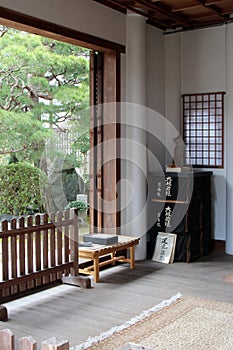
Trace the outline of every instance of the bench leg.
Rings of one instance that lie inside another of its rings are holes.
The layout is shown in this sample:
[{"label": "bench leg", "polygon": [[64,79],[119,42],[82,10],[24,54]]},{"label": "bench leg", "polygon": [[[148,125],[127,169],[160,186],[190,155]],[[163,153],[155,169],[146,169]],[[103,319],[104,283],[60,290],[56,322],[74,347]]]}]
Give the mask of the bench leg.
[{"label": "bench leg", "polygon": [[130,252],[130,269],[134,269],[135,267],[135,247],[133,246],[129,248]]},{"label": "bench leg", "polygon": [[95,257],[94,260],[94,282],[98,283],[99,281],[99,257]]},{"label": "bench leg", "polygon": [[117,261],[114,261],[115,256],[115,252],[112,252],[111,255],[111,259],[113,260],[111,264],[113,266],[115,266],[116,262]]}]

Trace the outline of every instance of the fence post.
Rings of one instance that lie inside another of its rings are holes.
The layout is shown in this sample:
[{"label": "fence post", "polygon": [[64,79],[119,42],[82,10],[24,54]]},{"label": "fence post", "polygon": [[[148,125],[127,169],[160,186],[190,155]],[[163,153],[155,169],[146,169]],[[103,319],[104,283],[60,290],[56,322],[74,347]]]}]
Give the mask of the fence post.
[{"label": "fence post", "polygon": [[71,270],[71,274],[70,276],[66,276],[62,278],[62,282],[65,284],[69,284],[74,285],[85,288],[91,288],[91,282],[90,278],[81,276],[79,276],[78,247],[78,210],[73,208],[71,209],[70,210],[70,215],[72,222],[72,224],[70,228],[70,240],[71,260],[73,263],[73,267]]},{"label": "fence post", "polygon": [[55,337],[54,337],[42,342],[41,345],[41,350],[69,350],[69,342],[66,340],[59,340]]},{"label": "fence post", "polygon": [[9,329],[5,329],[1,331],[0,332],[0,349],[3,350],[14,350],[14,335]]},{"label": "fence post", "polygon": [[8,312],[6,307],[2,305],[0,305],[0,321],[7,321],[8,319]]},{"label": "fence post", "polygon": [[78,242],[79,238],[78,231],[78,210],[73,208],[70,211],[71,218],[73,223],[71,227],[70,228],[70,236],[71,254],[71,258],[73,262],[73,267],[71,273],[72,276],[77,276],[79,267],[78,266]]},{"label": "fence post", "polygon": [[17,350],[37,350],[37,344],[36,342],[32,337],[28,336],[26,337],[20,338],[19,341],[19,349]]}]

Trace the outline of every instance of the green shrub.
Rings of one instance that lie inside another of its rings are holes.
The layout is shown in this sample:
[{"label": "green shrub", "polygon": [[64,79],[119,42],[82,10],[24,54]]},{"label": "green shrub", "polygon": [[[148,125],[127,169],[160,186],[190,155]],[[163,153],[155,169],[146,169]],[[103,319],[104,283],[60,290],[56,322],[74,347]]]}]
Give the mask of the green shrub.
[{"label": "green shrub", "polygon": [[79,212],[83,212],[89,208],[88,204],[83,201],[79,200],[77,201],[73,201],[69,202],[67,206],[65,207],[68,208],[77,208]]},{"label": "green shrub", "polygon": [[76,173],[75,169],[70,169],[70,171],[62,171],[62,184],[64,193],[66,198],[68,202],[77,200],[76,199],[76,195],[79,193],[84,193],[84,186],[82,178]]},{"label": "green shrub", "polygon": [[18,163],[14,164],[4,165],[0,166],[0,214],[9,214],[18,215],[25,214],[32,211],[38,210],[42,210],[43,206],[43,203],[40,192],[40,177],[44,177],[42,182],[44,187],[47,183],[47,176],[39,169],[28,164],[24,163]]}]

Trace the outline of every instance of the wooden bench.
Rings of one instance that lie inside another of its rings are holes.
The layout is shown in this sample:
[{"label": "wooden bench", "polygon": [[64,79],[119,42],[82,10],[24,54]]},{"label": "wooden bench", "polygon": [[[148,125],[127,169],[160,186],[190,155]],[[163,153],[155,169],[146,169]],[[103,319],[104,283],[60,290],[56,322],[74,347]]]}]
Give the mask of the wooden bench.
[{"label": "wooden bench", "polygon": [[[99,283],[99,275],[100,267],[110,264],[114,265],[116,261],[125,262],[130,263],[130,267],[132,270],[135,266],[135,246],[139,244],[140,238],[135,238],[137,237],[118,235],[118,243],[111,245],[107,245],[94,244],[90,247],[79,247],[79,258],[89,259],[93,261],[93,265],[89,266],[85,268],[79,268],[79,273],[83,273],[89,275],[94,275],[94,281]],[[124,255],[116,256],[116,252],[124,250],[129,251],[129,257]],[[109,254],[109,258],[105,261],[100,262],[99,258],[104,256],[108,256]]]}]

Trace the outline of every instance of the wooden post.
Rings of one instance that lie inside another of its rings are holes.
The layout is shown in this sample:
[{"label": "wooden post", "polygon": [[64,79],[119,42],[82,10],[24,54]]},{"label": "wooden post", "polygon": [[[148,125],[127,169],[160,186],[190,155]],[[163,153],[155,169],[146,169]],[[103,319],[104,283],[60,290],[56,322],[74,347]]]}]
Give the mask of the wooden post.
[{"label": "wooden post", "polygon": [[130,247],[130,269],[134,269],[135,267],[135,246],[131,246],[133,247]]},{"label": "wooden post", "polygon": [[85,288],[91,288],[91,280],[88,278],[79,276],[79,261],[78,263],[79,258],[78,253],[79,255],[78,248],[78,213],[77,209],[71,209],[70,212],[72,223],[70,230],[70,256],[71,260],[73,263],[73,267],[71,270],[71,276],[66,276],[62,278],[62,282],[65,284],[69,284]]},{"label": "wooden post", "polygon": [[94,259],[94,280],[97,284],[99,281],[99,257],[94,257],[93,261]]},{"label": "wooden post", "polygon": [[0,321],[7,321],[8,319],[8,312],[6,307],[2,305],[0,305]]},{"label": "wooden post", "polygon": [[14,336],[12,332],[8,329],[3,329],[5,330],[0,331],[0,349],[3,350],[14,350]]},{"label": "wooden post", "polygon": [[36,342],[32,337],[28,336],[29,337],[24,337],[19,339],[19,350],[37,350],[37,346]]},{"label": "wooden post", "polygon": [[59,340],[55,337],[54,337],[42,342],[41,345],[41,350],[69,350],[69,342],[65,340]]},{"label": "wooden post", "polygon": [[73,267],[71,273],[72,276],[77,276],[78,274],[78,210],[76,209],[71,209],[70,211],[71,219],[73,223],[70,229],[70,237],[71,255],[71,259],[73,262]]}]

